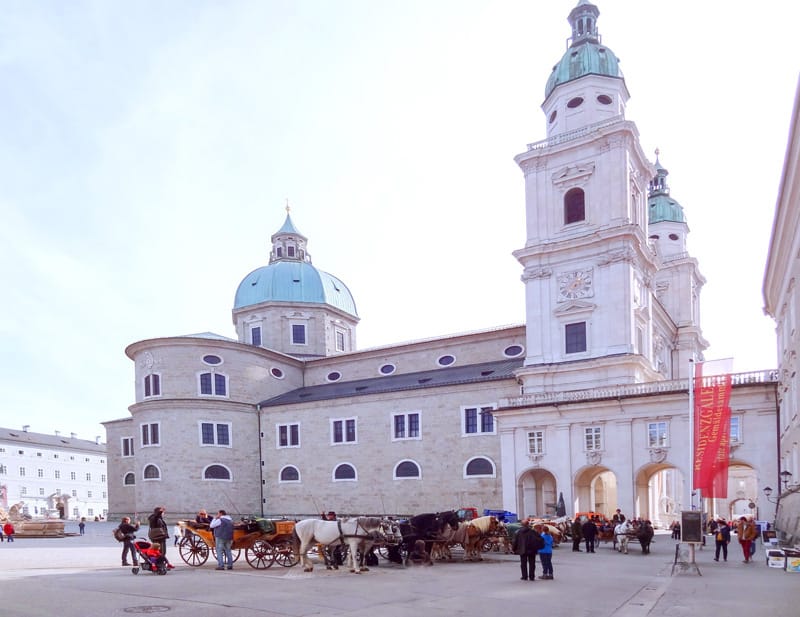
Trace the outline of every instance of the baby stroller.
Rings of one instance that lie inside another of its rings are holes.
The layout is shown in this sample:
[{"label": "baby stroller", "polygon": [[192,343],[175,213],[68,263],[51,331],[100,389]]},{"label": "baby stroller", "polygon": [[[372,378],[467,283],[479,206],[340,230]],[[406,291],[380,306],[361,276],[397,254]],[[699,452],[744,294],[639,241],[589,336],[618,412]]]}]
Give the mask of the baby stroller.
[{"label": "baby stroller", "polygon": [[[139,538],[132,542],[138,555],[138,560],[142,570],[148,570],[154,574],[165,575],[169,569],[173,569],[172,565],[168,563],[167,559],[160,553],[158,543],[152,543],[147,540]],[[132,574],[138,574],[140,569],[139,565],[132,568]]]}]

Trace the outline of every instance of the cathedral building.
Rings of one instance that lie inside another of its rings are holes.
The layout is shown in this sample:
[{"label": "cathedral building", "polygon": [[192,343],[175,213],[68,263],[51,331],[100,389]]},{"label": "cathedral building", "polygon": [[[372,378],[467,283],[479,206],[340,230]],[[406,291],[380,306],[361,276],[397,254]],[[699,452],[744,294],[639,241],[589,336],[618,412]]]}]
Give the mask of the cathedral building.
[{"label": "cathedral building", "polygon": [[[271,239],[268,262],[245,276],[236,290],[233,306],[234,339],[210,333],[138,341],[125,350],[135,365],[135,401],[128,416],[108,422],[109,498],[112,515],[164,507],[171,513],[192,513],[199,507],[223,507],[238,514],[316,515],[320,512],[408,514],[470,506],[511,511],[521,515],[552,515],[562,496],[568,513],[593,510],[610,514],[616,507],[666,526],[684,509],[698,507],[703,496],[690,491],[689,388],[692,362],[702,362],[707,343],[701,332],[700,297],[705,280],[689,250],[687,216],[670,193],[667,169],[643,153],[636,125],[625,116],[629,93],[616,56],[600,37],[597,6],[583,0],[567,16],[573,35],[546,83],[542,109],[546,139],[529,144],[516,158],[525,186],[526,244],[514,253],[520,264],[526,310],[525,324],[359,350],[355,344],[359,317],[353,295],[342,280],[313,266],[306,239],[289,215]],[[775,371],[733,376],[729,496],[703,502],[713,514],[773,516],[772,503],[758,497],[763,478],[775,475]]]}]

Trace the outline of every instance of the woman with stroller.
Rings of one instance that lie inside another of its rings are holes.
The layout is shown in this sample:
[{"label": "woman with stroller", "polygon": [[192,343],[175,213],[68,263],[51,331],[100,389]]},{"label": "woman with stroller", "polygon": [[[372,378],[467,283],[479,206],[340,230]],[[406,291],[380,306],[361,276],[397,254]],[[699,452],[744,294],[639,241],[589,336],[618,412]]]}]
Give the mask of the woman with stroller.
[{"label": "woman with stroller", "polygon": [[149,527],[148,536],[151,541],[160,543],[160,548],[162,555],[166,556],[166,541],[169,537],[168,525],[162,517],[166,510],[162,505],[154,508],[153,513],[148,518]]}]

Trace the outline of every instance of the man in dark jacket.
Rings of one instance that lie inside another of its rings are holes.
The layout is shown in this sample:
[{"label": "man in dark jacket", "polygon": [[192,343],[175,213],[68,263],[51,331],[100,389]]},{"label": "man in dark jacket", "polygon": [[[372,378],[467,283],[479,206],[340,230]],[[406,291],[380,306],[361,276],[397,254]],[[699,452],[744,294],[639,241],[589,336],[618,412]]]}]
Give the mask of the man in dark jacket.
[{"label": "man in dark jacket", "polygon": [[232,547],[232,543],[234,532],[234,524],[232,518],[227,514],[225,510],[219,510],[217,515],[210,524],[210,527],[213,532],[214,536],[218,563],[217,570],[233,570]]},{"label": "man in dark jacket", "polygon": [[581,528],[583,537],[585,541],[585,545],[587,553],[595,553],[595,538],[597,534],[597,528],[594,522],[589,519],[587,519],[583,524]]},{"label": "man in dark jacket", "polygon": [[575,519],[572,524],[571,530],[572,538],[572,550],[575,552],[581,552],[580,543],[583,538],[582,531],[582,527],[581,523],[579,519]]},{"label": "man in dark jacket", "polygon": [[521,580],[526,580],[535,581],[535,575],[536,555],[539,549],[544,547],[544,542],[540,535],[530,527],[530,520],[524,519],[521,527],[515,536],[512,545],[513,550],[520,558]]},{"label": "man in dark jacket", "polygon": [[132,524],[130,517],[127,516],[122,518],[119,529],[124,535],[122,554],[122,565],[125,566],[132,565],[127,562],[127,555],[130,551],[133,566],[138,566],[137,553],[133,544],[136,532],[140,526],[139,520]]}]

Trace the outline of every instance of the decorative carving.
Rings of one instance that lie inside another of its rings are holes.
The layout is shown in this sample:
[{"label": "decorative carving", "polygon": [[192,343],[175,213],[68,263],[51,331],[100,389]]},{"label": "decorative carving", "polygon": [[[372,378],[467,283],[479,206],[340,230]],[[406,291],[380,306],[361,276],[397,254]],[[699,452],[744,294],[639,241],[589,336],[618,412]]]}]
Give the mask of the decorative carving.
[{"label": "decorative carving", "polygon": [[602,457],[601,452],[592,450],[586,453],[587,464],[595,466],[600,464]]},{"label": "decorative carving", "polygon": [[549,278],[552,274],[552,270],[549,268],[526,268],[523,273],[522,278],[523,281],[539,279],[545,278]]},{"label": "decorative carving", "polygon": [[573,165],[569,165],[557,171],[551,177],[554,185],[569,184],[574,184],[577,180],[586,178],[593,174],[596,165],[592,162]]},{"label": "decorative carving", "polygon": [[540,465],[541,460],[544,456],[541,454],[528,453],[528,457],[531,461],[534,466],[539,467]]},{"label": "decorative carving", "polygon": [[614,263],[618,263],[622,262],[633,263],[635,258],[634,252],[631,248],[627,247],[626,248],[606,253],[598,260],[598,265],[608,265]]},{"label": "decorative carving", "polygon": [[650,459],[652,463],[661,463],[665,461],[668,453],[667,449],[663,448],[650,448]]}]

